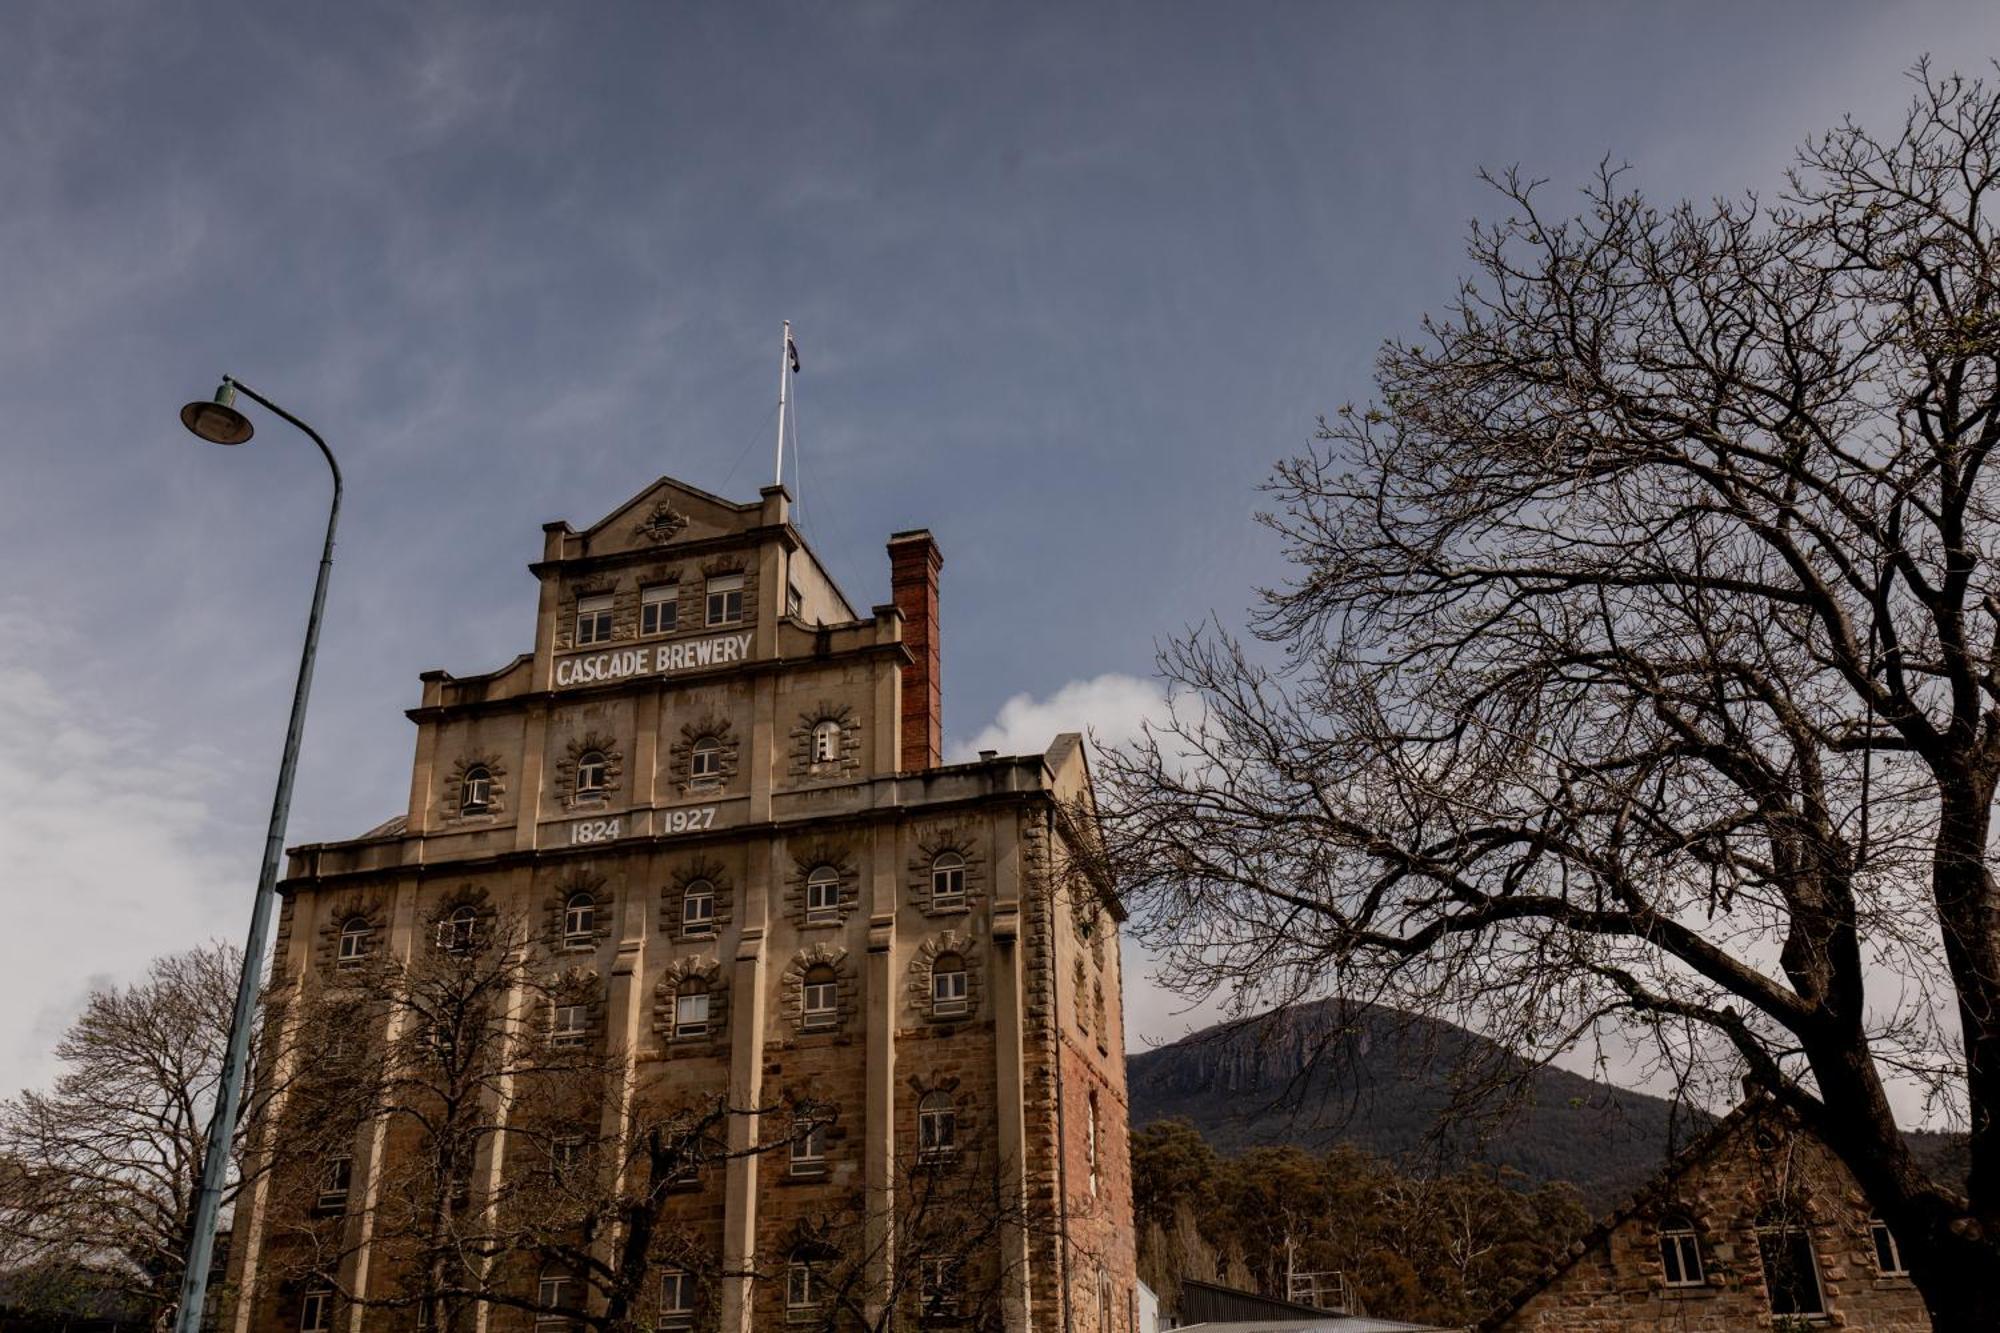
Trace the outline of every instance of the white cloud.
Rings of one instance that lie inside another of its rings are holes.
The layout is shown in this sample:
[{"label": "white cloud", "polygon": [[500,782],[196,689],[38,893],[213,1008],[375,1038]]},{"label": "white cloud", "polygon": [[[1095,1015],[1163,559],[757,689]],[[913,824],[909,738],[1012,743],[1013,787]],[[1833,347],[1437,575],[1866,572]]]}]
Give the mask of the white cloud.
[{"label": "white cloud", "polygon": [[1120,673],[1107,673],[1090,679],[1070,681],[1043,701],[1024,693],[1010,697],[1001,707],[996,719],[970,739],[953,745],[947,759],[951,762],[968,762],[984,749],[1006,754],[1041,754],[1060,732],[1082,732],[1100,744],[1118,744],[1137,737],[1143,721],[1164,719],[1168,711],[1165,693],[1156,682]]},{"label": "white cloud", "polygon": [[52,1047],[93,988],[136,981],[152,958],[221,937],[234,939],[245,927],[254,875],[255,835],[219,827],[209,800],[233,775],[212,753],[159,753],[152,731],[119,712],[118,698],[80,683],[58,682],[28,660],[21,645],[50,643],[50,630],[16,609],[0,607],[0,830],[0,867],[4,867],[10,929],[0,933],[0,1005],[18,1017],[0,1043],[0,1094],[47,1082],[55,1070]]}]

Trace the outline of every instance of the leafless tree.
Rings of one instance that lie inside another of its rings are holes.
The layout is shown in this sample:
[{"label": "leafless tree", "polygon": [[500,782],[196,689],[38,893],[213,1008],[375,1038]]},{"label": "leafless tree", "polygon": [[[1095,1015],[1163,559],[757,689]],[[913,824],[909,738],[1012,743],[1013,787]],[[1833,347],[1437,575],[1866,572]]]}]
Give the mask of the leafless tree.
[{"label": "leafless tree", "polygon": [[[1506,216],[1470,232],[1471,277],[1449,309],[1380,354],[1377,404],[1340,411],[1270,485],[1294,577],[1264,594],[1255,646],[1205,626],[1162,654],[1179,696],[1174,718],[1104,765],[1114,866],[1187,986],[1244,985],[1282,996],[1331,988],[1469,1022],[1545,1057],[1624,1023],[1685,1078],[1748,1073],[1836,1149],[1895,1232],[1939,1330],[2000,1328],[2000,996],[2000,895],[1988,863],[2000,749],[2000,537],[1992,454],[2000,439],[2000,101],[1991,87],[1917,68],[1911,113],[1888,139],[1849,122],[1805,145],[1774,207],[1749,199],[1655,208],[1607,166],[1570,217],[1514,172],[1494,177]],[[1927,1172],[1898,1133],[1894,1097],[1959,1116],[1971,1136],[1967,1187]]]},{"label": "leafless tree", "polygon": [[758,1279],[783,1288],[791,1326],[808,1333],[888,1333],[892,1329],[942,1326],[956,1330],[996,1330],[1004,1326],[1008,1290],[1024,1273],[1027,1254],[1070,1240],[1051,1211],[1038,1211],[1006,1186],[1009,1175],[983,1153],[913,1149],[897,1155],[888,1199],[860,1190],[803,1219],[782,1252],[765,1257]]},{"label": "leafless tree", "polygon": [[[240,950],[219,944],[156,960],[144,980],[127,988],[95,991],[55,1049],[64,1066],[51,1091],[23,1093],[0,1104],[0,1153],[8,1166],[0,1181],[0,1254],[9,1268],[90,1271],[144,1309],[156,1329],[171,1325],[177,1301],[196,1193],[203,1173],[205,1143],[241,966]],[[238,1181],[232,1177],[224,1206],[233,1202]]]}]

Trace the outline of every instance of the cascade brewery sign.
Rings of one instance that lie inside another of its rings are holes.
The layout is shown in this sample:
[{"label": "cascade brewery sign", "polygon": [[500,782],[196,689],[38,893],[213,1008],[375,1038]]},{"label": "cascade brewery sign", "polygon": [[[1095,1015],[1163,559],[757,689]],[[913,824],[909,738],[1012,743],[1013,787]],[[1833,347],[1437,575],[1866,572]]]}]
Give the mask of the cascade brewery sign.
[{"label": "cascade brewery sign", "polygon": [[752,634],[742,633],[685,642],[630,648],[562,658],[555,665],[555,686],[570,687],[647,675],[657,675],[747,660]]}]

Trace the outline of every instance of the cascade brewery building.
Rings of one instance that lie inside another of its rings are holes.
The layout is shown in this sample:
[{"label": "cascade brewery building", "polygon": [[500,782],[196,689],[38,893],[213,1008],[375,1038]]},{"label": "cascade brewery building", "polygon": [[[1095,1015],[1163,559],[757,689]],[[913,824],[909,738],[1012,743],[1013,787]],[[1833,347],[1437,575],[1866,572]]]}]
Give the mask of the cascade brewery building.
[{"label": "cascade brewery building", "polygon": [[[994,1328],[1129,1333],[1136,1311],[1116,898],[1088,858],[1090,779],[1080,738],[1064,734],[1043,754],[941,763],[938,547],[926,530],[889,539],[890,603],[854,609],[793,526],[782,486],[741,505],[664,478],[590,528],[545,527],[533,651],[486,675],[424,674],[407,811],[359,838],[292,849],[271,979],[252,1170],[236,1207],[224,1325],[234,1333],[578,1331],[615,1306],[626,1328]],[[352,1069],[369,1105],[343,1108],[331,1069]]]}]

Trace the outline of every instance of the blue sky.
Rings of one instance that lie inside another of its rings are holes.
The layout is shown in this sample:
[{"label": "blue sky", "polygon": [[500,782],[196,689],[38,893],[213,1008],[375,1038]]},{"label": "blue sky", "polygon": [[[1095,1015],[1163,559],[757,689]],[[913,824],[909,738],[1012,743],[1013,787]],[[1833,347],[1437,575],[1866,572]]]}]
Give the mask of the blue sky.
[{"label": "blue sky", "polygon": [[[1037,750],[1058,725],[1123,729],[1147,707],[1154,642],[1212,610],[1231,622],[1283,569],[1251,518],[1266,469],[1309,436],[1316,414],[1366,394],[1373,350],[1451,296],[1467,221],[1497,207],[1476,170],[1518,164],[1563,197],[1607,154],[1660,198],[1775,189],[1794,144],[1848,112],[1885,127],[1908,100],[1903,70],[1922,53],[1972,73],[2000,50],[2000,12],[1975,4],[1386,5],[161,5],[18,1],[0,10],[0,559],[0,860],[16,925],[0,942],[0,993],[24,1019],[0,1036],[0,1092],[47,1075],[45,1051],[92,984],[135,976],[151,953],[241,932],[324,505],[323,472],[308,448],[270,421],[250,450],[202,449],[180,432],[174,410],[228,370],[320,425],[342,457],[351,485],[292,831],[294,841],[350,835],[403,807],[420,669],[487,670],[528,646],[541,522],[591,522],[663,472],[745,499],[769,479],[778,323],[799,330],[803,526],[858,605],[886,599],[885,535],[925,524],[942,542],[947,740]],[[1186,1025],[1142,986],[1133,1003],[1142,1036],[1171,1036]]]}]

